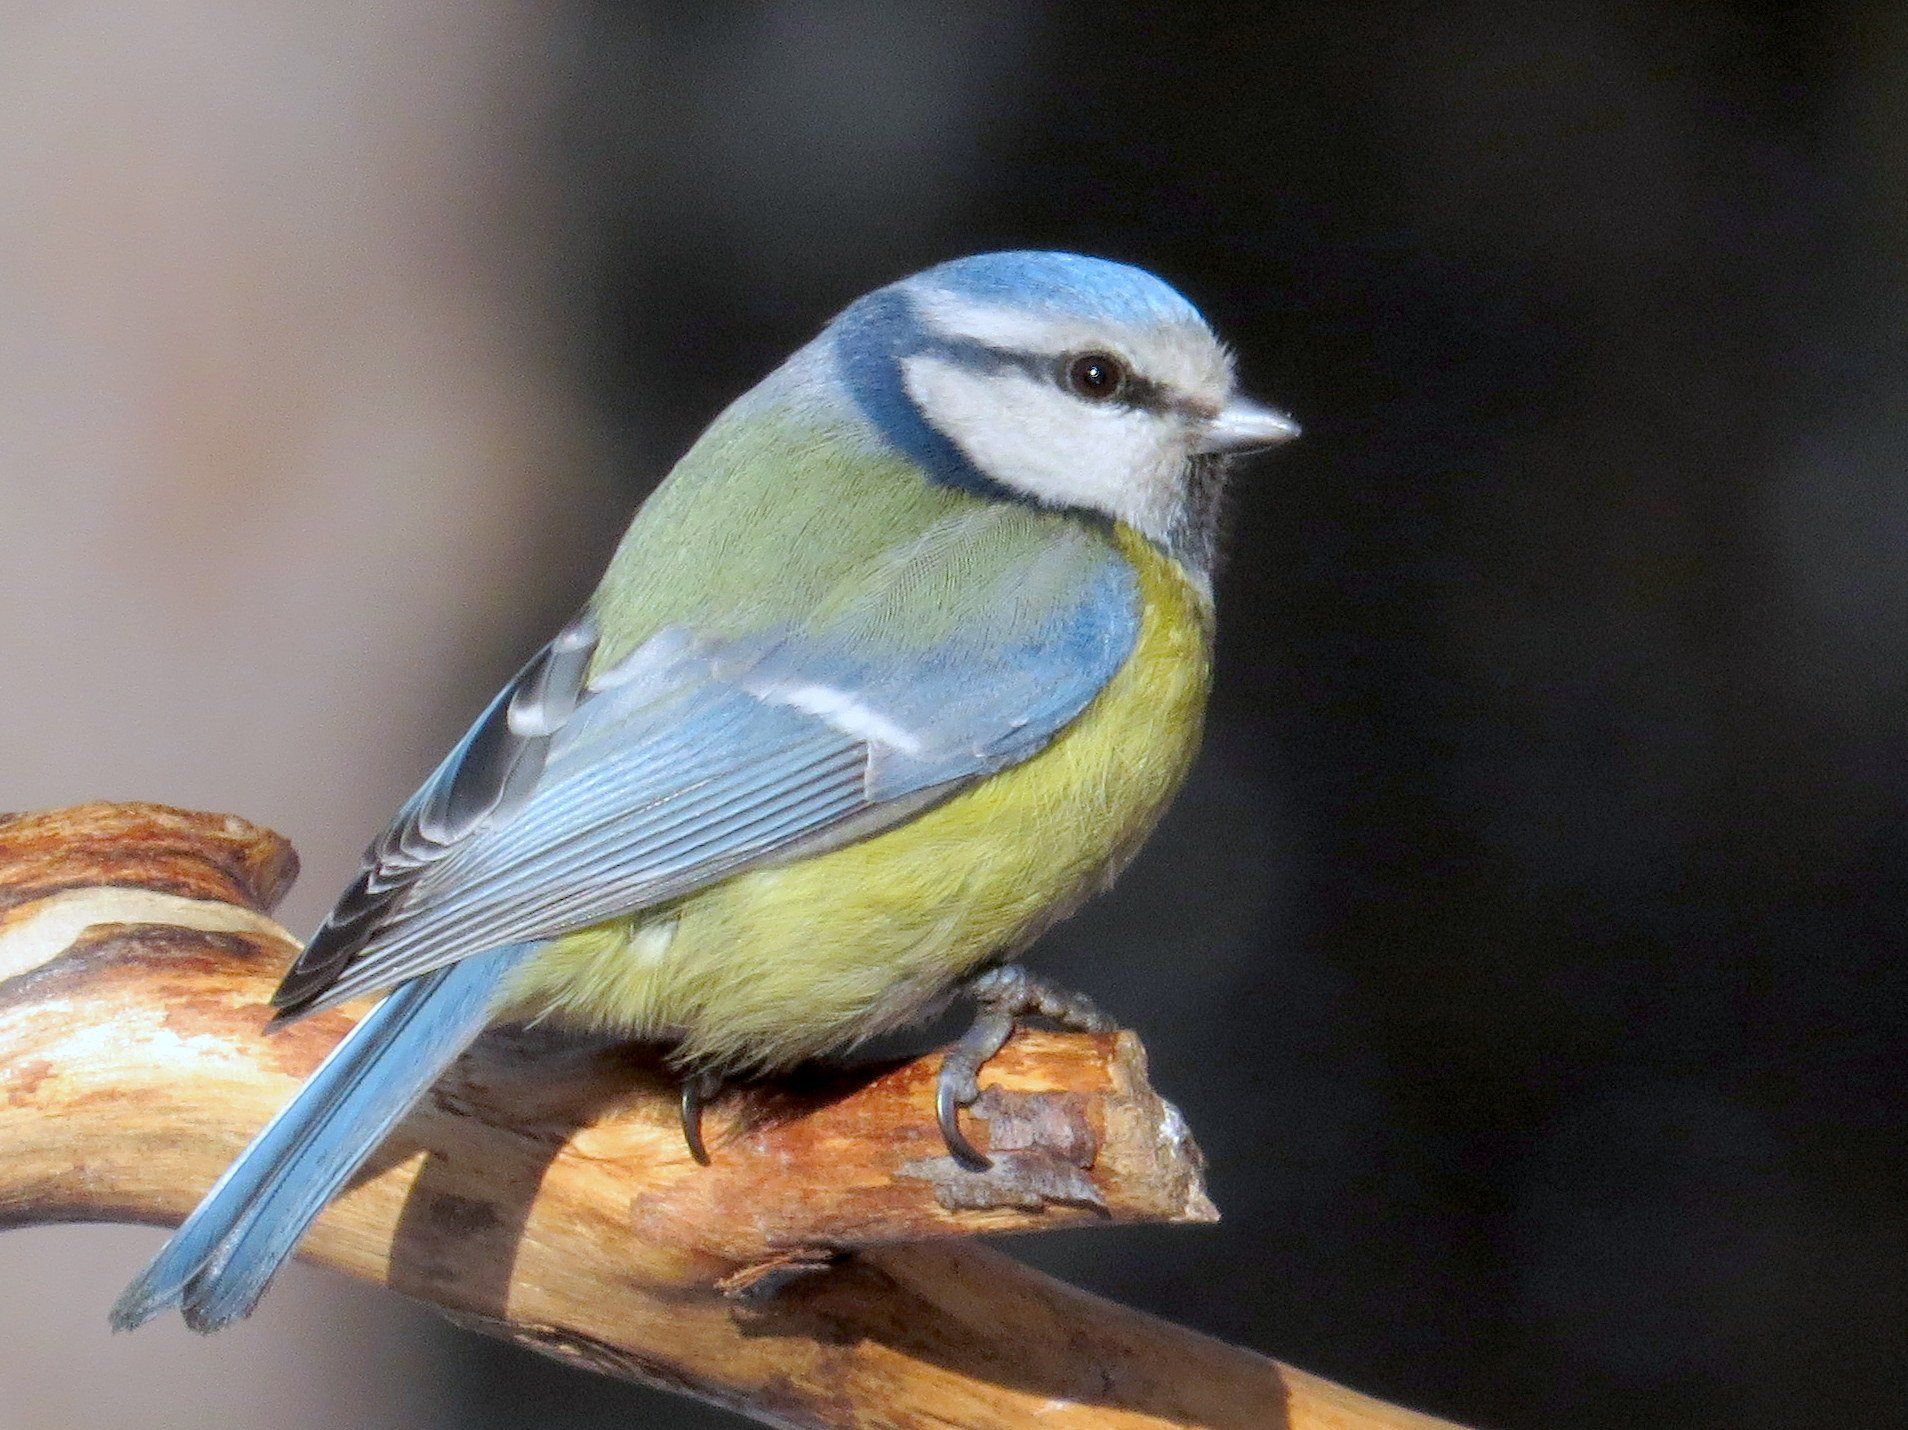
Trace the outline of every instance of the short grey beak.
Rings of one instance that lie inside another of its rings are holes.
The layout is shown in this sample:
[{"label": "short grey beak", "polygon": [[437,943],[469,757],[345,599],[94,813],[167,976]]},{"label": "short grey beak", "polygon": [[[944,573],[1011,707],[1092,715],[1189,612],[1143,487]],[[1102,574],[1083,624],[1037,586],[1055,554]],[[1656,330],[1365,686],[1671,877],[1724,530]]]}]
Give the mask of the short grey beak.
[{"label": "short grey beak", "polygon": [[1245,398],[1235,397],[1207,424],[1196,449],[1200,454],[1238,454],[1262,450],[1299,436],[1300,428],[1289,416]]}]

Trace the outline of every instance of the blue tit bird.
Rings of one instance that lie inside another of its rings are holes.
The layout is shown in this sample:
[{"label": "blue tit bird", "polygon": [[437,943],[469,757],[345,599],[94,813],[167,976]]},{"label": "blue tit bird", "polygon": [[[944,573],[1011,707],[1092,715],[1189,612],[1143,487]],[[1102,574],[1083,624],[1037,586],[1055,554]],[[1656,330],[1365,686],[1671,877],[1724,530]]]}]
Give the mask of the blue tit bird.
[{"label": "blue tit bird", "polygon": [[1236,394],[1231,357],[1189,301],[1144,270],[1071,254],[1017,251],[952,260],[863,297],[716,419],[639,511],[587,607],[512,679],[368,851],[362,871],[291,968],[273,999],[281,1021],[390,989],[229,1168],[113,1310],[125,1329],[176,1305],[193,1328],[210,1331],[248,1313],[319,1211],[477,1034],[497,1020],[540,1019],[668,1043],[685,1079],[685,1132],[700,1157],[694,1105],[713,1078],[775,1073],[922,1019],[965,990],[979,1014],[943,1064],[935,1112],[950,1150],[969,1167],[987,1165],[958,1126],[982,1067],[1029,1012],[1087,1028],[1107,1026],[1089,1002],[1043,983],[1014,960],[1128,862],[1180,785],[1198,745],[1209,681],[1215,525],[1229,458],[1294,436],[1291,420]]}]

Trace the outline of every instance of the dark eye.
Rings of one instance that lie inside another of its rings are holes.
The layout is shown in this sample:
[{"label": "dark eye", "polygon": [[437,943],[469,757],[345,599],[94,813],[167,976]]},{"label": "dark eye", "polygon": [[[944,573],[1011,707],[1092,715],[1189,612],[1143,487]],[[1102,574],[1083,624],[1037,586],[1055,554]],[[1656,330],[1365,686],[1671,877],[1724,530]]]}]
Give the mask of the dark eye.
[{"label": "dark eye", "polygon": [[1072,358],[1065,367],[1065,384],[1072,393],[1091,401],[1105,401],[1117,396],[1126,382],[1127,369],[1119,359],[1103,353],[1088,353]]}]

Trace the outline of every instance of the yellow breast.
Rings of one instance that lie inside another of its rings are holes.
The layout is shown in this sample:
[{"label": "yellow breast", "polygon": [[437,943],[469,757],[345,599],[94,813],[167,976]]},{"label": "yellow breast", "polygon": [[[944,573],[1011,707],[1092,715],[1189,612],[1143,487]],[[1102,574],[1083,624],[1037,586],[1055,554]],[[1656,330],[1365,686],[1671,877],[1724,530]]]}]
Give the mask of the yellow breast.
[{"label": "yellow breast", "polygon": [[1138,572],[1143,618],[1133,654],[1101,693],[1042,753],[879,835],[789,865],[748,871],[670,906],[557,939],[523,967],[513,1000],[521,1012],[642,1036],[676,1036],[684,1061],[731,1070],[782,1068],[909,1022],[959,978],[997,954],[1016,952],[1112,877],[1146,837],[1185,776],[1198,745],[1210,675],[1211,605],[1174,562],[1122,527],[1119,544]]}]

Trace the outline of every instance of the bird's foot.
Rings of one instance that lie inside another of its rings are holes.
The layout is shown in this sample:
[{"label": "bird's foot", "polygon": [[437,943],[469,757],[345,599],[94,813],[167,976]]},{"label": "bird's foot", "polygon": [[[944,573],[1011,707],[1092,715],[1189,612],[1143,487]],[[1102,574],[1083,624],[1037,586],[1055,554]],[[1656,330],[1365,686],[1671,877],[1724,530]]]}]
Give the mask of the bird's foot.
[{"label": "bird's foot", "polygon": [[959,1111],[979,1099],[978,1073],[1005,1045],[1019,1018],[1032,1015],[1042,1016],[1071,1031],[1109,1032],[1118,1025],[1083,995],[1068,992],[1036,976],[1017,963],[989,968],[968,981],[963,989],[979,1005],[976,1019],[944,1057],[937,1084],[936,1108],[938,1125],[950,1154],[969,1171],[985,1171],[993,1165],[991,1159],[974,1147],[959,1127]]},{"label": "bird's foot", "polygon": [[700,1165],[707,1166],[710,1160],[702,1134],[702,1113],[707,1102],[714,1097],[721,1087],[721,1079],[717,1074],[705,1071],[687,1073],[681,1085],[680,1118],[683,1137],[692,1158]]}]

